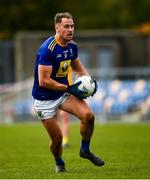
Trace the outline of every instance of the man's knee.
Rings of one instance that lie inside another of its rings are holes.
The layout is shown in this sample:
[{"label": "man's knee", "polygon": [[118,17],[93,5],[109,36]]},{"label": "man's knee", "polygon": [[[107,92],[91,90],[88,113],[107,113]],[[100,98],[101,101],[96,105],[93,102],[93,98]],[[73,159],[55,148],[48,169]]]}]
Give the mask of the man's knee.
[{"label": "man's knee", "polygon": [[83,124],[84,123],[93,124],[95,119],[95,117],[93,113],[94,112],[88,111],[86,112],[85,113],[82,119]]}]

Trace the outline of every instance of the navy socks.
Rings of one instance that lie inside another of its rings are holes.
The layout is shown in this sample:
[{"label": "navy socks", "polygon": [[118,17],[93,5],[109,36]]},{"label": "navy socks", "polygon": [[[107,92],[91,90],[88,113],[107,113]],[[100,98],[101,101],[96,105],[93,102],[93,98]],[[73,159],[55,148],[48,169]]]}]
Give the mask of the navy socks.
[{"label": "navy socks", "polygon": [[81,145],[81,150],[84,152],[89,152],[90,151],[89,148],[90,144],[90,140],[88,141],[86,141],[82,140]]},{"label": "navy socks", "polygon": [[63,160],[61,159],[63,158],[57,158],[59,159],[55,159],[56,163],[56,165],[64,165],[65,164]]}]

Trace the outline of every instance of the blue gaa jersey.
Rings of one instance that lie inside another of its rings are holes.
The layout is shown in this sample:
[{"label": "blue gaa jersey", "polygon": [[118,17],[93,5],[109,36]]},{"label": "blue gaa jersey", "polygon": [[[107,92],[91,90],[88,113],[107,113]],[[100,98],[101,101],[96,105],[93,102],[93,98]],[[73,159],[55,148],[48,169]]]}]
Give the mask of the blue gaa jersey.
[{"label": "blue gaa jersey", "polygon": [[34,82],[32,91],[32,95],[34,99],[41,100],[53,100],[57,99],[64,94],[64,92],[51,90],[46,88],[41,87],[39,86],[38,71],[38,65],[52,66],[52,73],[49,77],[60,83],[68,85],[68,78],[67,80],[68,72],[69,68],[72,60],[75,60],[78,56],[78,49],[76,45],[73,41],[69,42],[67,46],[63,47],[59,44],[55,38],[56,37],[50,37],[44,42],[38,51],[36,58],[35,64],[34,77]]}]

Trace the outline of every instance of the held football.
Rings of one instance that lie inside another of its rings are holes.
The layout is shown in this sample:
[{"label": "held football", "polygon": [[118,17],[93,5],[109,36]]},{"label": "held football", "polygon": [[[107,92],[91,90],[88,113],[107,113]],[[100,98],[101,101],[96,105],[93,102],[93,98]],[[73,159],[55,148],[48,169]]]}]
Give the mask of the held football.
[{"label": "held football", "polygon": [[78,88],[81,90],[82,90],[86,91],[85,96],[88,97],[92,95],[94,91],[95,87],[95,84],[92,77],[90,76],[84,75],[80,77],[79,77],[75,80],[75,84],[76,83],[80,81],[82,82],[79,86]]}]

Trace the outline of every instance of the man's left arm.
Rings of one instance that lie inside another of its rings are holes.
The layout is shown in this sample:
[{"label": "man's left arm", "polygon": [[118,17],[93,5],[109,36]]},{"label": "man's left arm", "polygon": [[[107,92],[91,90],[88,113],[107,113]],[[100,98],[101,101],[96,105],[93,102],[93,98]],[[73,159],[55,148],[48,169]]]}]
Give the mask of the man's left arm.
[{"label": "man's left arm", "polygon": [[75,72],[77,76],[88,75],[89,75],[88,71],[86,69],[82,64],[79,58],[76,59],[71,61],[71,66],[74,72]]},{"label": "man's left arm", "polygon": [[[82,64],[79,59],[78,57],[77,59],[76,59],[71,62],[71,66],[73,70],[76,74],[78,76],[86,75],[90,76],[88,72],[84,66]],[[96,93],[98,86],[98,84],[95,78],[93,76],[92,78],[95,84],[95,88],[93,93],[92,96]]]}]

